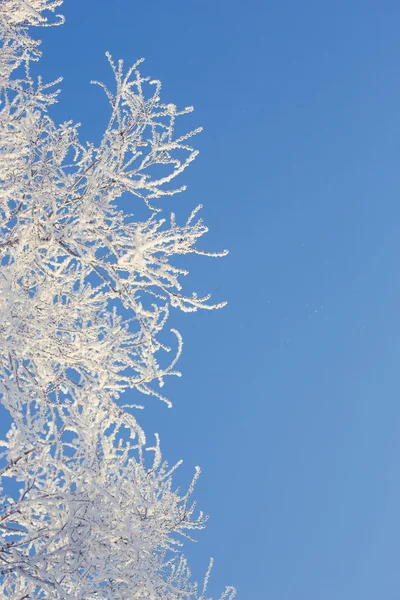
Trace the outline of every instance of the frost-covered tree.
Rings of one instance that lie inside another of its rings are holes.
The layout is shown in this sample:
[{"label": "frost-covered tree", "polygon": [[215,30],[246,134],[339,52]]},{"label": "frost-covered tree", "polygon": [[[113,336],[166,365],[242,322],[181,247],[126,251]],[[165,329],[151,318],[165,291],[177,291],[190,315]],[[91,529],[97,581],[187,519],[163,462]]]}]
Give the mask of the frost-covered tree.
[{"label": "frost-covered tree", "polygon": [[[175,119],[192,110],[162,103],[160,82],[141,76],[138,63],[128,70],[107,55],[116,80],[113,92],[100,83],[110,102],[110,120],[99,146],[79,141],[78,126],[70,122],[55,124],[47,110],[57,99],[56,82],[46,83],[31,76],[30,63],[40,58],[39,43],[30,36],[32,27],[62,24],[63,18],[52,14],[63,0],[0,0],[0,400],[14,422],[2,444],[0,480],[0,597],[20,600],[30,598],[189,600],[205,598],[208,573],[203,588],[193,583],[182,548],[182,540],[205,523],[204,515],[196,513],[191,497],[198,470],[186,493],[175,491],[171,468],[162,460],[158,437],[150,449],[130,407],[121,407],[123,390],[130,389],[170,402],[159,392],[167,375],[180,374],[174,369],[183,345],[178,331],[164,332],[171,306],[186,311],[219,308],[209,302],[210,298],[185,293],[181,283],[186,271],[174,266],[174,256],[191,253],[222,256],[197,249],[197,241],[207,230],[196,210],[180,224],[172,213],[167,219],[155,202],[185,189],[174,185],[174,180],[197,155],[189,140],[198,130],[176,138],[174,134]],[[140,221],[118,208],[117,200],[125,193],[148,206],[148,219]],[[172,357],[168,362],[163,355],[171,350],[165,339],[169,335],[173,344]],[[221,598],[232,598],[235,590],[228,588]]]}]

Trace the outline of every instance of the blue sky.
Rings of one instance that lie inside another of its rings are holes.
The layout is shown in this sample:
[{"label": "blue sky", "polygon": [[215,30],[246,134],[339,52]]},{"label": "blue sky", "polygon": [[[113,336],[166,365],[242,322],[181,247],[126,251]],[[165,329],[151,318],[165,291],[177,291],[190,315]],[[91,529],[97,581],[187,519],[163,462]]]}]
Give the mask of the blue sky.
[{"label": "blue sky", "polygon": [[175,404],[172,410],[152,400],[140,418],[148,433],[159,431],[165,456],[170,462],[185,458],[178,481],[189,481],[194,465],[200,464],[204,472],[197,489],[198,504],[212,516],[199,544],[188,549],[196,576],[201,577],[211,554],[217,560],[210,590],[215,594],[225,583],[237,586],[240,600],[394,600],[399,598],[400,493],[399,312],[400,70],[399,3],[394,1],[273,1],[182,0],[143,2],[128,0],[66,0],[63,9],[68,21],[64,27],[41,32],[44,54],[39,69],[47,80],[64,75],[62,102],[52,111],[56,119],[82,121],[82,136],[98,141],[108,113],[100,89],[89,85],[91,79],[112,81],[104,50],[129,64],[144,55],[143,72],[164,81],[164,100],[182,106],[194,104],[197,112],[187,118],[187,129],[201,125],[206,129],[195,141],[201,156],[180,181],[190,186],[186,194],[166,200],[165,206],[184,217],[201,201],[210,232],[204,243],[207,249],[230,248],[230,257],[217,261],[194,259],[189,285],[230,302],[225,311],[172,316],[184,336],[183,379],[170,381],[166,392]]}]

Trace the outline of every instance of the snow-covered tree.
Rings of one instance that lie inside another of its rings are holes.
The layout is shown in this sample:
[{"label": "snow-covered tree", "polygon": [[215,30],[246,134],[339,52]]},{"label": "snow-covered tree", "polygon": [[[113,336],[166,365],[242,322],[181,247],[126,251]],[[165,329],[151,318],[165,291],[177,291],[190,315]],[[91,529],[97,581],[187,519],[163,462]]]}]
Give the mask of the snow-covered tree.
[{"label": "snow-covered tree", "polygon": [[[167,219],[153,202],[184,190],[173,181],[197,156],[189,141],[198,130],[175,138],[175,120],[193,109],[162,103],[160,82],[141,76],[138,61],[130,70],[108,58],[116,79],[114,92],[102,86],[111,104],[109,122],[99,145],[79,141],[78,126],[70,122],[55,124],[47,110],[58,99],[57,82],[46,83],[31,76],[30,63],[40,58],[39,43],[31,37],[31,27],[61,24],[64,18],[52,15],[63,0],[0,0],[0,399],[14,422],[2,445],[0,480],[0,591],[3,598],[100,599],[205,599],[208,573],[202,588],[193,583],[182,548],[182,539],[206,523],[202,513],[196,514],[191,497],[198,470],[186,493],[174,491],[171,468],[162,460],[158,438],[151,449],[130,407],[121,408],[120,397],[127,388],[168,401],[160,392],[166,376],[180,374],[174,369],[183,344],[178,331],[164,332],[171,306],[186,311],[219,308],[222,304],[210,304],[210,298],[185,293],[181,282],[186,272],[174,265],[174,256],[192,253],[222,256],[197,249],[198,240],[207,230],[196,210],[180,224],[172,213]],[[118,208],[117,200],[126,192],[148,207],[148,218],[142,222]],[[168,362],[163,355],[171,350],[164,339],[169,335],[173,344],[172,357]],[[235,590],[228,588],[221,598],[232,598]]]}]

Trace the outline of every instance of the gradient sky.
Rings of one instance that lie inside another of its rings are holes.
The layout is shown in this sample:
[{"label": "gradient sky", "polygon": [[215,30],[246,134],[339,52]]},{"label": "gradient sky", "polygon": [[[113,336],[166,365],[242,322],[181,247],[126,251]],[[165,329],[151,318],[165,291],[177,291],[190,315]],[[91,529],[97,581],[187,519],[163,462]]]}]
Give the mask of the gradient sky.
[{"label": "gradient sky", "polygon": [[400,331],[399,231],[400,151],[400,6],[397,0],[274,1],[180,0],[141,2],[134,0],[66,0],[63,10],[68,22],[61,28],[40,31],[45,55],[38,68],[47,80],[64,75],[62,102],[52,111],[55,119],[81,121],[83,137],[98,142],[109,111],[101,90],[88,84],[91,78],[113,82],[104,53],[106,49],[129,65],[144,55],[142,72],[163,81],[164,102],[196,106],[196,112],[185,119],[187,129],[201,125],[206,129],[195,141],[201,156],[179,180],[190,185],[186,193],[163,202],[184,219],[198,202],[205,204],[203,215],[211,230],[202,246],[207,249],[231,249],[227,259],[194,258],[188,286],[230,303],[223,312],[173,315],[172,321],[186,339],[180,366],[184,377],[169,381],[164,391],[174,402],[173,410],[151,398],[139,417],[148,434],[159,431],[166,460],[185,459],[176,482],[189,482],[195,464],[204,470],[196,494],[200,507],[210,514],[209,528],[199,535],[199,544],[187,548],[196,577],[201,578],[211,555],[216,559],[210,591],[216,595],[225,583],[237,586],[240,600],[397,600],[400,596],[400,437],[399,369]]}]

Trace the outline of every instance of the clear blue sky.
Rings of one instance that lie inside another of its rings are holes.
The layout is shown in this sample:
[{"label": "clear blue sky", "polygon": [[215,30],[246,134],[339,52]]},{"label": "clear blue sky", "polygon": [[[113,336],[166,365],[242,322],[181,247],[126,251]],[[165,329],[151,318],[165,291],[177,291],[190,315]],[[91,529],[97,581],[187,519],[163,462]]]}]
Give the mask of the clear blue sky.
[{"label": "clear blue sky", "polygon": [[182,106],[194,103],[197,111],[187,119],[187,128],[202,125],[206,131],[195,141],[202,154],[180,181],[190,185],[186,194],[166,201],[166,206],[184,217],[200,201],[211,231],[204,243],[206,249],[230,248],[230,256],[222,261],[192,260],[193,274],[187,283],[229,301],[226,311],[172,317],[185,339],[181,380],[169,381],[167,392],[175,404],[172,410],[150,399],[141,420],[148,431],[159,431],[167,460],[185,459],[179,481],[188,481],[194,465],[201,464],[204,473],[196,491],[199,505],[211,515],[209,526],[189,552],[196,576],[200,577],[211,554],[217,560],[210,590],[215,594],[225,583],[237,585],[242,600],[397,600],[400,596],[400,404],[399,400],[400,300],[399,262],[400,252],[400,5],[396,0],[276,1],[179,0],[143,2],[134,0],[66,0],[63,11],[67,18],[65,27],[41,32],[44,54],[40,68],[46,79],[64,76],[62,103],[52,112],[56,119],[82,121],[82,135],[98,141],[108,109],[100,89],[89,85],[90,78],[111,81],[104,50],[129,64],[144,55],[143,72],[164,81],[164,100]]}]

